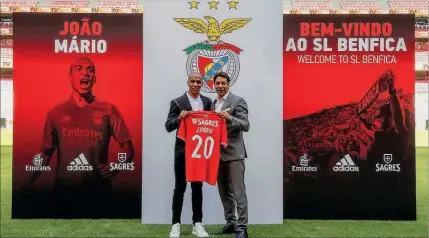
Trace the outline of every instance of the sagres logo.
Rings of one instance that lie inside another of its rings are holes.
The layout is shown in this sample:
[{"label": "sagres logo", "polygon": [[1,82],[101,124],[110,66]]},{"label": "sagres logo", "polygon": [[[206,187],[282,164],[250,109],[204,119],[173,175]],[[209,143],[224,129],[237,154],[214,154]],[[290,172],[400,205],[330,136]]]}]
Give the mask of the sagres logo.
[{"label": "sagres logo", "polygon": [[110,163],[110,169],[111,171],[115,170],[122,171],[132,171],[135,169],[133,161],[128,163],[126,162],[127,158],[127,154],[125,153],[118,153],[118,159],[119,163]]},{"label": "sagres logo", "polygon": [[[194,72],[200,72],[203,76],[203,84],[202,91],[209,93],[215,93],[213,77],[218,71],[222,71],[228,74],[231,78],[230,87],[235,83],[239,75],[240,67],[239,55],[243,50],[234,45],[221,40],[222,35],[230,33],[239,29],[246,25],[252,18],[234,18],[224,19],[222,22],[214,16],[208,15],[204,17],[205,20],[197,18],[174,18],[174,20],[186,28],[200,34],[205,34],[207,38],[205,41],[196,43],[184,49],[187,55],[186,69],[188,75]],[[211,1],[210,5],[210,9],[217,9],[218,2]],[[237,9],[238,2],[231,1],[228,7]],[[194,1],[189,3],[192,8],[198,9],[198,2]],[[236,3],[231,5],[232,2]]]},{"label": "sagres logo", "polygon": [[315,172],[319,169],[317,167],[313,166],[309,166],[310,159],[308,158],[308,154],[304,154],[303,156],[300,156],[299,160],[300,166],[297,166],[293,165],[292,167],[292,171],[297,172]]},{"label": "sagres logo", "polygon": [[40,171],[42,172],[47,171],[51,171],[51,167],[49,166],[44,166],[43,163],[43,157],[41,153],[38,154],[34,156],[32,161],[33,163],[33,165],[26,165],[25,168],[26,171]]},{"label": "sagres logo", "polygon": [[399,163],[395,164],[391,164],[391,163],[393,160],[393,155],[391,154],[383,154],[383,158],[384,164],[380,163],[377,163],[375,167],[376,172],[400,172],[400,165]]},{"label": "sagres logo", "polygon": [[357,172],[359,171],[359,167],[355,165],[355,164],[349,154],[347,154],[338,162],[337,162],[333,168],[334,171],[337,172]]}]

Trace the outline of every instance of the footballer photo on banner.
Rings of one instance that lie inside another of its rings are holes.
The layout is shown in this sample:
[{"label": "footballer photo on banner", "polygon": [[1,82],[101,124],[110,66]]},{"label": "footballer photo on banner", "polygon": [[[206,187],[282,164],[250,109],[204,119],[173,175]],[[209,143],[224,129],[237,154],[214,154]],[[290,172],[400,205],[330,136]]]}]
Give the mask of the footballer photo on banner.
[{"label": "footballer photo on banner", "polygon": [[139,218],[141,205],[142,83],[143,72],[142,59],[142,14],[40,14],[14,13],[14,110],[12,218]]}]

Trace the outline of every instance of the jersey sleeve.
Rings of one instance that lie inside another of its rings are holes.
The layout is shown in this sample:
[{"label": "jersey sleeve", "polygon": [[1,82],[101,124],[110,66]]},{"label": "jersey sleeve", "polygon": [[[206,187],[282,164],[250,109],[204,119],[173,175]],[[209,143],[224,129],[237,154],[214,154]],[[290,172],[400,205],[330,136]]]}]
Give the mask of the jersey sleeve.
[{"label": "jersey sleeve", "polygon": [[123,118],[119,111],[116,107],[112,105],[110,115],[110,123],[115,141],[118,143],[122,143],[126,141],[131,139],[131,137],[129,131]]},{"label": "jersey sleeve", "polygon": [[228,141],[227,126],[225,120],[222,119],[221,122],[221,144],[224,148],[228,146]]},{"label": "jersey sleeve", "polygon": [[52,155],[58,146],[59,142],[57,131],[54,125],[53,121],[53,117],[51,112],[48,112],[46,116],[43,132],[43,137],[42,150],[43,154],[50,156]]},{"label": "jersey sleeve", "polygon": [[186,138],[186,124],[185,122],[186,118],[185,118],[180,121],[180,123],[179,128],[177,133],[177,137],[183,140],[184,142]]}]

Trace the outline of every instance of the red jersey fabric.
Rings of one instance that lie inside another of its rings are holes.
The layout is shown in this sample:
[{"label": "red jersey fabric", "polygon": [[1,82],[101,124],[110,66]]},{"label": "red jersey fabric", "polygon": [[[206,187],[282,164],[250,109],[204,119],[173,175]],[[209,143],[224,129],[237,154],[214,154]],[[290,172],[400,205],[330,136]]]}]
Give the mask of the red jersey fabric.
[{"label": "red jersey fabric", "polygon": [[228,143],[226,123],[216,112],[206,111],[192,111],[194,112],[189,112],[187,117],[181,121],[177,136],[179,138],[186,142],[185,152],[186,170],[186,182],[192,182],[196,181],[201,182],[206,182],[211,185],[216,185],[220,156],[220,145],[226,147]]},{"label": "red jersey fabric", "polygon": [[57,156],[56,183],[56,187],[75,185],[89,185],[100,186],[101,178],[96,166],[100,164],[107,164],[109,155],[109,144],[112,137],[118,143],[124,142],[130,139],[130,134],[121,115],[118,110],[113,104],[97,99],[91,103],[83,107],[79,107],[71,97],[69,99],[57,105],[47,113],[44,129],[43,138],[43,152],[51,155],[57,149]]}]

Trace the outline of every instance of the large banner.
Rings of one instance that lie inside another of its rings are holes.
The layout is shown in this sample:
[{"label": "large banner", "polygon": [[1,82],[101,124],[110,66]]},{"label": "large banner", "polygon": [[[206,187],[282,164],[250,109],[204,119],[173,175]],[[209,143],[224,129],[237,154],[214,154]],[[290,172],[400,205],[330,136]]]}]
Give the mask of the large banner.
[{"label": "large banner", "polygon": [[284,85],[284,214],[285,218],[322,219],[377,219],[410,220],[416,219],[415,175],[414,64],[414,15],[285,15],[283,43],[284,49]]},{"label": "large banner", "polygon": [[[174,187],[174,151],[176,132],[167,133],[165,126],[171,101],[187,92],[188,75],[196,71],[203,75],[202,94],[214,99],[216,95],[212,76],[221,69],[231,77],[230,91],[246,100],[249,112],[250,130],[244,133],[244,142],[248,157],[245,161],[245,182],[247,191],[249,223],[282,223],[282,178],[282,105],[282,75],[281,35],[282,29],[282,0],[270,0],[268,5],[267,0],[237,1],[222,0],[217,1],[162,0],[145,0],[144,5],[144,46],[145,50],[144,95],[145,107],[143,133],[144,140],[142,222],[172,224],[172,199]],[[203,184],[203,222],[207,224],[225,224],[222,206],[217,186]],[[184,200],[182,223],[192,223],[191,188],[189,184]]]},{"label": "large banner", "polygon": [[14,123],[13,146],[13,197],[12,218],[139,218],[141,209],[142,107],[142,14],[64,14],[14,13]]}]

